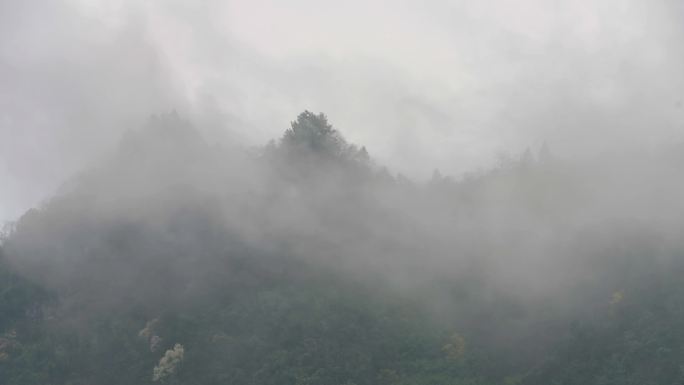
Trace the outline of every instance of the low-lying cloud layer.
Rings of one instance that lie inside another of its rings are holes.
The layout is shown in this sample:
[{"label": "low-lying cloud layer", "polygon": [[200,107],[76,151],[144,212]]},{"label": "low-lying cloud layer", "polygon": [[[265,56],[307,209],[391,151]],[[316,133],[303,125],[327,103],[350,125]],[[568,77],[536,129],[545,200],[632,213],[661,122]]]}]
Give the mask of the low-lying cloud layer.
[{"label": "low-lying cloud layer", "polygon": [[148,115],[175,109],[200,126],[252,146],[278,136],[300,110],[325,111],[351,141],[366,145],[379,161],[410,176],[424,177],[437,168],[452,175],[491,165],[500,152],[517,152],[547,142],[560,157],[587,157],[599,153],[660,144],[680,137],[683,120],[684,50],[680,45],[684,30],[682,5],[675,1],[607,1],[595,3],[529,1],[433,1],[417,3],[383,1],[330,3],[297,0],[286,5],[273,1],[144,2],[122,1],[111,2],[61,1],[45,3],[32,0],[0,3],[0,220],[11,220],[52,193],[63,180],[112,147],[123,131],[141,125]]}]

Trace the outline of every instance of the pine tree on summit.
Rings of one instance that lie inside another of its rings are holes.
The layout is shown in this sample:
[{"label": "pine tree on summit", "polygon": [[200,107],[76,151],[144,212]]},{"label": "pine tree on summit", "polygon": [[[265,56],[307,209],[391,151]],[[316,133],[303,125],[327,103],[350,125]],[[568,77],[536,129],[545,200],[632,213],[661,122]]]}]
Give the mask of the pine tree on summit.
[{"label": "pine tree on summit", "polygon": [[298,115],[297,120],[291,123],[291,128],[286,131],[283,137],[282,143],[284,147],[297,151],[310,151],[317,154],[327,156],[338,156],[342,154],[347,145],[345,141],[333,127],[328,122],[327,118],[323,113],[315,114],[309,111],[304,111]]},{"label": "pine tree on summit", "polygon": [[365,171],[370,164],[370,158],[365,147],[360,149],[356,146],[347,142],[343,137],[328,121],[326,115],[322,113],[316,114],[309,111],[304,111],[298,115],[296,120],[292,122],[290,128],[286,130],[278,145],[271,147],[271,152],[289,171],[301,175],[313,175],[329,173],[332,169],[347,175],[362,175],[361,170]]}]

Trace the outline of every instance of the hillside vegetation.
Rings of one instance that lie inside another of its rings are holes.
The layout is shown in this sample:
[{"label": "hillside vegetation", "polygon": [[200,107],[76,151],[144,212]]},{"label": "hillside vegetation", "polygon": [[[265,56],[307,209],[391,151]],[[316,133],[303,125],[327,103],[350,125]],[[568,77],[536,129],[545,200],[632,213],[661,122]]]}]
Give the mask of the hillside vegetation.
[{"label": "hillside vegetation", "polygon": [[53,198],[22,216],[5,234],[0,251],[0,385],[168,384],[313,385],[431,385],[520,384],[539,385],[676,384],[684,382],[684,218],[683,149],[675,146],[659,153],[613,154],[579,163],[558,159],[546,148],[502,161],[496,168],[457,179],[436,174],[424,184],[388,172],[366,149],[347,142],[322,114],[303,112],[279,139],[257,149],[211,143],[175,113],[152,118],[146,128],[127,133],[114,153],[65,184]]}]

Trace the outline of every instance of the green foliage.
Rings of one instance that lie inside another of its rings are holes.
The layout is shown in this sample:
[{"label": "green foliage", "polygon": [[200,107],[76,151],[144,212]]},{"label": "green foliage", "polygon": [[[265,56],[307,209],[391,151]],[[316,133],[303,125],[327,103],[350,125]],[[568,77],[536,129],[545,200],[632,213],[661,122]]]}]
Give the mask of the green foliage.
[{"label": "green foliage", "polygon": [[[386,173],[374,173],[367,151],[347,143],[322,115],[304,111],[279,141],[266,148],[257,159],[270,173],[267,182],[247,174],[226,182],[221,168],[195,167],[193,162],[215,161],[215,153],[175,114],[154,119],[151,134],[130,134],[122,144],[124,155],[102,179],[89,174],[76,189],[25,215],[3,241],[13,257],[11,265],[0,250],[0,385],[244,384],[251,385],[536,385],[676,384],[684,380],[684,267],[680,248],[665,249],[656,236],[644,240],[617,226],[598,225],[585,233],[562,234],[572,253],[567,266],[590,255],[592,271],[560,292],[538,294],[534,301],[508,292],[491,281],[513,271],[521,275],[506,282],[511,288],[527,277],[512,256],[525,237],[519,222],[569,230],[568,217],[591,206],[581,183],[544,149],[536,161],[530,150],[490,172],[457,182],[436,172],[426,187]],[[423,258],[445,259],[464,251],[478,257],[505,250],[505,272],[481,274],[489,260],[426,274]],[[194,189],[179,176],[207,173],[211,183]],[[469,243],[476,231],[491,232],[485,245]],[[215,183],[231,184],[227,194],[209,194]],[[578,198],[561,207],[555,198],[563,192]],[[565,274],[543,269],[549,282]],[[403,210],[399,213],[386,209],[388,199]],[[158,159],[148,159],[150,137]],[[190,149],[178,149],[178,143],[191,143]],[[468,227],[464,237],[453,229]],[[162,173],[148,173],[166,165]]]}]

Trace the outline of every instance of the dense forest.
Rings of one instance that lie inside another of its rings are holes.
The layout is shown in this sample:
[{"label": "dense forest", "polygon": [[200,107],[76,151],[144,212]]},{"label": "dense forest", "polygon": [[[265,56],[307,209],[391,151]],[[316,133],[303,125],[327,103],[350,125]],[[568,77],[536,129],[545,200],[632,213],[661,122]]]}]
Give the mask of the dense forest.
[{"label": "dense forest", "polygon": [[146,127],[126,133],[113,153],[66,183],[49,201],[27,212],[4,231],[0,253],[0,385],[170,384],[313,385],[440,385],[513,384],[539,385],[678,384],[684,383],[684,200],[684,146],[673,144],[664,150],[609,154],[580,161],[559,159],[546,147],[504,159],[496,167],[457,178],[435,174],[423,183],[395,174],[375,161],[366,149],[347,142],[323,114],[302,112],[280,138],[256,149],[214,143],[174,113],[151,118]]}]

